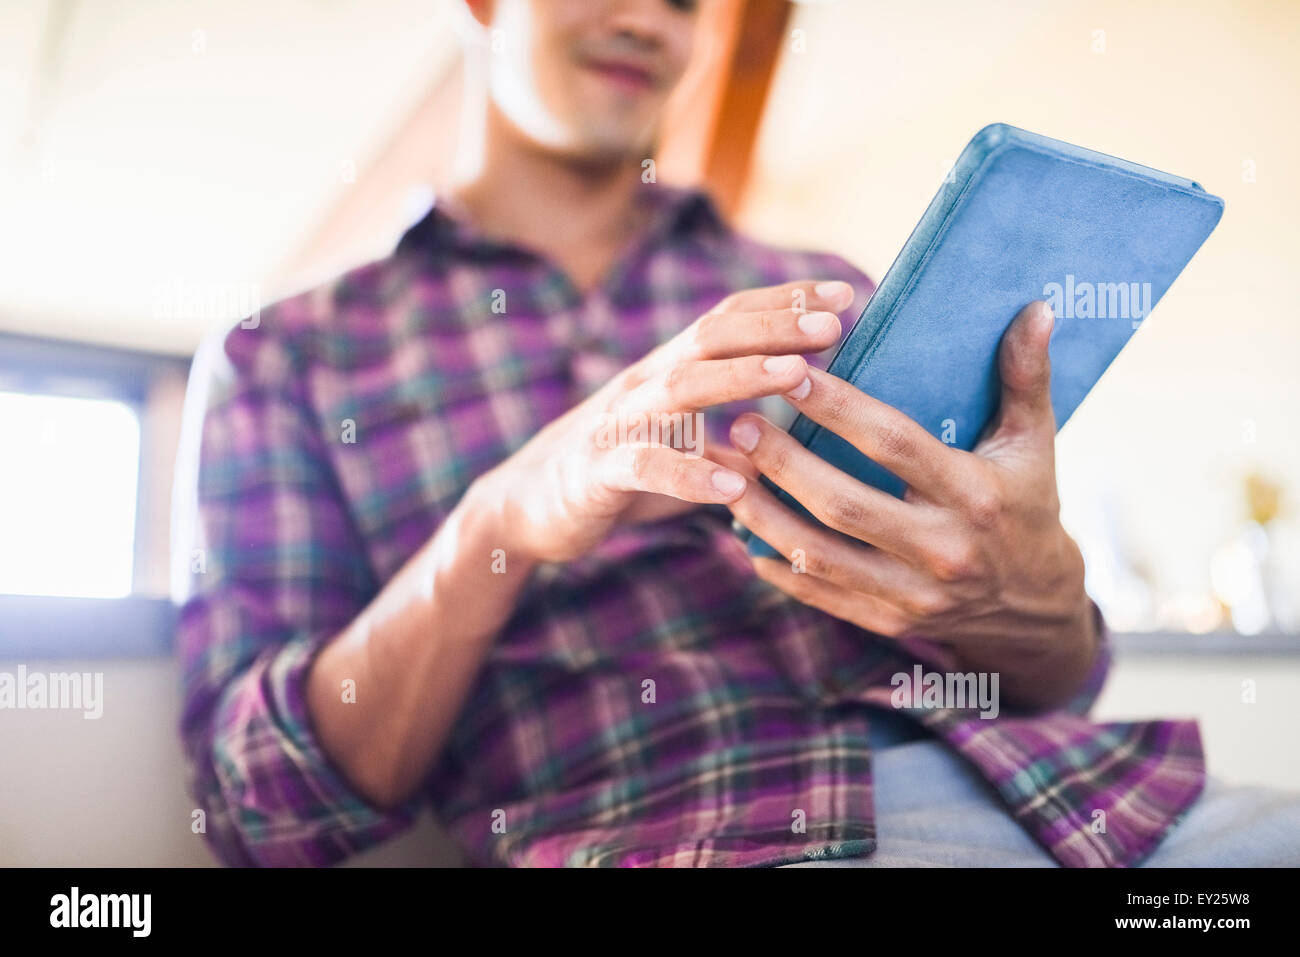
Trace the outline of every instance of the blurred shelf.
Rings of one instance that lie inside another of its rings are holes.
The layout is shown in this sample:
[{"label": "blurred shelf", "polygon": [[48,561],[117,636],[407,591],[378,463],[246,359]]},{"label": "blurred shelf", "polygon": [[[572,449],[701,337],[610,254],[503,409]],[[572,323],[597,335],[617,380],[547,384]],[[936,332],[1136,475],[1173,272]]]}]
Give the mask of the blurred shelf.
[{"label": "blurred shelf", "polygon": [[1113,646],[1119,655],[1175,655],[1179,654],[1198,655],[1300,655],[1300,634],[1280,632],[1265,632],[1254,635],[1244,635],[1233,632],[1221,631],[1198,634],[1160,631],[1119,633],[1112,634]]},{"label": "blurred shelf", "polygon": [[[148,657],[171,654],[177,611],[169,599],[134,596],[116,599],[70,598],[0,594],[0,660]],[[1300,655],[1300,633],[1267,632],[1250,636],[1229,632],[1198,634],[1161,631],[1112,633],[1111,640],[1118,656],[1172,655],[1244,655],[1261,656]]]},{"label": "blurred shelf", "polygon": [[26,660],[82,658],[135,658],[170,654],[176,611],[170,599],[133,596],[107,599],[35,596],[0,594],[0,660]]}]

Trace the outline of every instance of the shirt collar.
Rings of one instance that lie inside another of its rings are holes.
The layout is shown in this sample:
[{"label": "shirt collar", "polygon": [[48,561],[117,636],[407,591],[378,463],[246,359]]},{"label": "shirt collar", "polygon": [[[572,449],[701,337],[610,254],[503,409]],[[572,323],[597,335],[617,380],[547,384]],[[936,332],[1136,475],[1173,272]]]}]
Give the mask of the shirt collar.
[{"label": "shirt collar", "polygon": [[[514,255],[528,255],[529,251],[510,242],[485,235],[447,200],[436,200],[419,221],[405,231],[397,245],[397,253],[433,254],[451,252],[486,258]],[[728,228],[710,197],[699,189],[681,188],[652,183],[641,183],[636,202],[644,204],[650,214],[643,236],[646,243],[653,243],[696,233],[726,232]]]}]

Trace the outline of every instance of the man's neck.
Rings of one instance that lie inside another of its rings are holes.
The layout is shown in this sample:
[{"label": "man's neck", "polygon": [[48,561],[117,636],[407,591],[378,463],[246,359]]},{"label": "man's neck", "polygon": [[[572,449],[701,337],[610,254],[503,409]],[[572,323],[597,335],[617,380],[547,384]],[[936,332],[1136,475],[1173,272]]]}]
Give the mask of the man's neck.
[{"label": "man's neck", "polygon": [[450,197],[483,233],[533,249],[559,265],[583,292],[595,286],[613,264],[615,258],[642,225],[636,197],[640,186],[641,164],[634,158],[582,161],[548,151],[526,140],[494,108],[489,106],[481,164],[473,175],[451,186]]}]

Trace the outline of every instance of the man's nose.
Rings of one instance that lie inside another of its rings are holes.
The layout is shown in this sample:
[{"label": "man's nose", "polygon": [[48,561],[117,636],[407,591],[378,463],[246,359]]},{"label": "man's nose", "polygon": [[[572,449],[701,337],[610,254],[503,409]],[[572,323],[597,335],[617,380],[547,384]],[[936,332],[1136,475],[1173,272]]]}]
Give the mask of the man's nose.
[{"label": "man's nose", "polygon": [[662,48],[665,41],[664,35],[665,19],[670,12],[669,0],[614,0],[607,24],[612,33],[624,43],[639,50]]}]

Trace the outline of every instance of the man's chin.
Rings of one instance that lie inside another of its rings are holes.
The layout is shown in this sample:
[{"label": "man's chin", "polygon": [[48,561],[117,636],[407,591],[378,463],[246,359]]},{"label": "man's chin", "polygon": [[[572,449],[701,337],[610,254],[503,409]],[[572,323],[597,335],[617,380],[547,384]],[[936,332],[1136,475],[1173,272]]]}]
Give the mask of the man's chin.
[{"label": "man's chin", "polygon": [[546,152],[574,163],[602,166],[634,164],[639,167],[646,158],[654,155],[658,116],[639,122],[625,113],[611,115],[608,105],[602,105],[602,109],[585,111],[554,124],[549,136],[538,136],[536,131],[514,124],[522,135]]},{"label": "man's chin", "polygon": [[629,126],[625,119],[604,124],[587,122],[575,137],[576,146],[573,152],[576,158],[604,164],[611,163],[634,162],[639,163],[644,159],[653,155],[653,125],[648,123],[640,127]]}]

